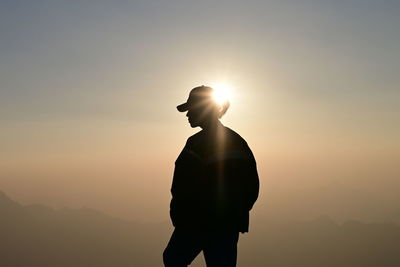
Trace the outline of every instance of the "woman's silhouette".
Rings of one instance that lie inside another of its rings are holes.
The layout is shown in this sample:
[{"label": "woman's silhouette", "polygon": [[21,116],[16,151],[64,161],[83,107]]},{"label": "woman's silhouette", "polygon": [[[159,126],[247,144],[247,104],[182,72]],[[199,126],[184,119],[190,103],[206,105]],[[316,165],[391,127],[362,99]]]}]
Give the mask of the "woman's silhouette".
[{"label": "woman's silhouette", "polygon": [[180,105],[176,108],[181,112],[187,111],[187,115],[191,127],[202,127],[201,131],[188,138],[185,146],[176,161],[171,191],[172,197],[170,208],[170,216],[175,229],[163,254],[164,265],[168,267],[188,266],[199,253],[203,251],[207,266],[231,267],[236,266],[237,248],[239,232],[243,233],[248,232],[249,218],[249,213],[258,196],[259,188],[259,181],[254,157],[245,140],[237,133],[221,124],[219,120],[225,113],[229,107],[229,103],[218,104],[213,97],[213,89],[206,86],[200,86],[191,90],[189,97],[186,103]]}]

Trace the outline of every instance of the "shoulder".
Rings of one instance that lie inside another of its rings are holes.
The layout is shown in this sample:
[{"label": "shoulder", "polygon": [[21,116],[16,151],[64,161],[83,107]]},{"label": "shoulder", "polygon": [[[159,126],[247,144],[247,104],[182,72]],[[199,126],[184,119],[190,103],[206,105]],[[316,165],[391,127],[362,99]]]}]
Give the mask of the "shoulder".
[{"label": "shoulder", "polygon": [[203,130],[200,131],[194,134],[187,139],[189,141],[193,141],[199,139],[203,136]]},{"label": "shoulder", "polygon": [[[226,162],[230,162],[233,164],[238,164],[241,162],[248,162],[253,160],[252,153],[246,142],[244,138],[240,136],[237,132],[229,128],[224,126],[224,131],[223,138],[220,139],[220,142],[223,144],[217,148],[219,149],[213,151],[209,156],[206,161],[206,163],[212,165],[225,160],[225,164],[229,164]],[[226,168],[228,165],[225,165]]]},{"label": "shoulder", "polygon": [[197,142],[202,138],[203,134],[203,130],[200,131],[194,134],[188,138],[186,144],[189,145],[193,144]]},{"label": "shoulder", "polygon": [[229,139],[227,146],[228,154],[232,154],[231,156],[234,158],[238,158],[242,159],[247,160],[254,163],[255,165],[255,159],[254,155],[252,151],[247,143],[244,138],[235,131],[225,126],[226,130],[226,134],[228,141]]},{"label": "shoulder", "polygon": [[225,126],[226,130],[226,136],[227,141],[226,145],[228,150],[242,151],[240,152],[243,153],[247,155],[246,157],[250,157],[255,161],[254,156],[252,151],[245,139],[235,131]]},{"label": "shoulder", "polygon": [[239,147],[248,147],[247,143],[244,138],[235,131],[228,127],[225,127],[226,137],[229,142],[233,145]]}]

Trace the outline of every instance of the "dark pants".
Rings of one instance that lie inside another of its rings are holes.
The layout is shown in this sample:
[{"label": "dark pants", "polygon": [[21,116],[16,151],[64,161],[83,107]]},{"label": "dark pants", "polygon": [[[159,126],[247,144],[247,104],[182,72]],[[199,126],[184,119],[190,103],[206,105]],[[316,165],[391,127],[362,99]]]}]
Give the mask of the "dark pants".
[{"label": "dark pants", "polygon": [[202,250],[208,267],[236,267],[237,251],[237,244],[239,236],[239,232],[229,232],[225,233],[215,232],[197,232],[179,229],[175,229],[167,246],[163,254],[163,258],[165,267],[185,267],[191,264],[191,263]]}]

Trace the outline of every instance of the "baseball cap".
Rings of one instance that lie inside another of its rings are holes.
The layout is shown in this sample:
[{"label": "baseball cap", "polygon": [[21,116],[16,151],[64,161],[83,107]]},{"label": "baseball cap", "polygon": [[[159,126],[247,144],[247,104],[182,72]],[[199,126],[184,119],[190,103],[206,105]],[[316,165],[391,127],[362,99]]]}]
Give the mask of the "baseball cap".
[{"label": "baseball cap", "polygon": [[206,106],[214,103],[213,97],[213,93],[214,91],[211,87],[202,85],[197,87],[193,88],[190,92],[188,100],[184,103],[177,106],[177,108],[179,112],[183,112],[187,111],[191,108],[196,107]]}]

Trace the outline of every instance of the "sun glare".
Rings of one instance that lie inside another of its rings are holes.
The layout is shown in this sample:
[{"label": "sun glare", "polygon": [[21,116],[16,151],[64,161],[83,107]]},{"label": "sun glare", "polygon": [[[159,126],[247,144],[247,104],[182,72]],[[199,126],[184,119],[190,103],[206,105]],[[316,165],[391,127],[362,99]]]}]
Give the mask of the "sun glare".
[{"label": "sun glare", "polygon": [[217,83],[216,85],[212,86],[214,89],[214,93],[213,97],[216,102],[220,105],[221,105],[230,100],[231,98],[232,87],[229,84],[225,83]]}]

